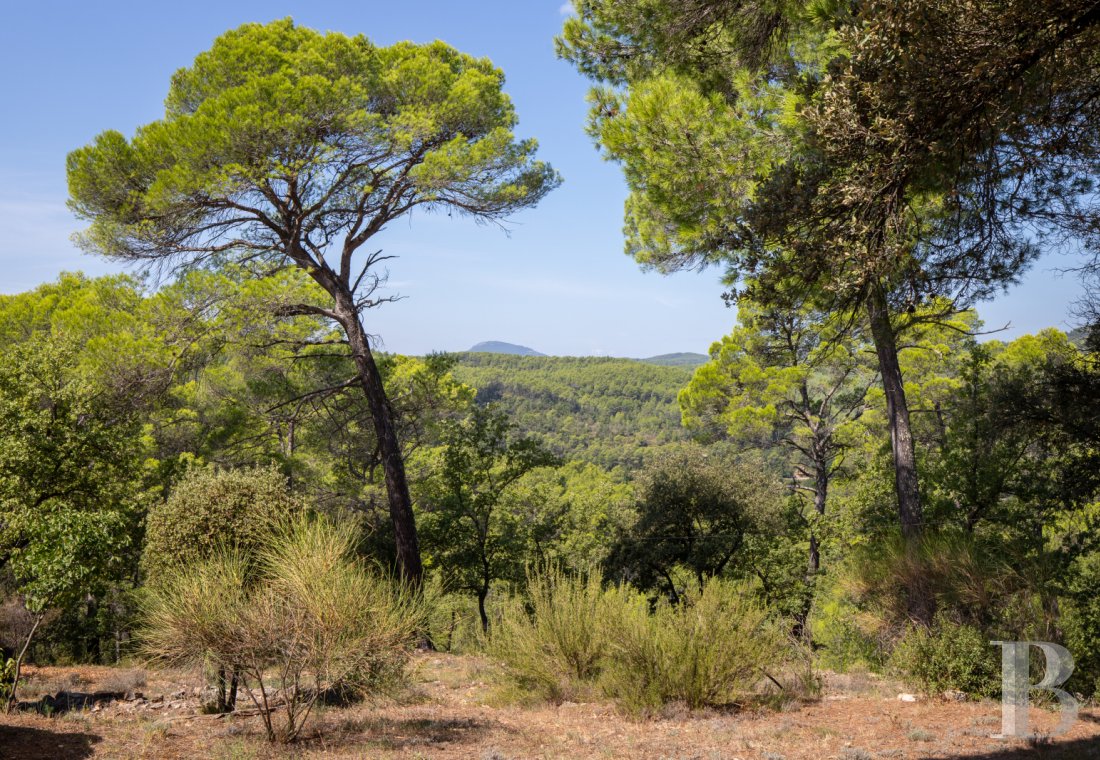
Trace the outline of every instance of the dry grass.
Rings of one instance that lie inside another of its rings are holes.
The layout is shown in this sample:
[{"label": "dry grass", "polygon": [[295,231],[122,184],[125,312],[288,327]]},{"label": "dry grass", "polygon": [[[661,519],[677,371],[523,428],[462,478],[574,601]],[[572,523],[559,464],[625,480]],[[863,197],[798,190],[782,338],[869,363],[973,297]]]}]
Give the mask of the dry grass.
[{"label": "dry grass", "polygon": [[[821,700],[776,711],[726,712],[670,708],[647,720],[629,719],[607,701],[530,706],[491,703],[499,671],[480,657],[429,654],[416,656],[414,698],[325,710],[309,728],[298,747],[268,746],[260,720],[254,717],[221,718],[199,714],[197,697],[184,708],[127,712],[124,703],[97,712],[73,713],[48,718],[30,713],[15,714],[0,724],[0,755],[7,760],[59,758],[266,760],[330,760],[419,758],[477,760],[527,758],[698,758],[702,760],[851,760],[855,758],[973,758],[983,760],[1024,760],[1035,757],[1063,760],[1100,757],[1100,710],[1085,710],[1070,735],[1034,749],[1026,742],[1002,742],[989,738],[1000,727],[999,705],[993,702],[897,701],[898,685],[870,676],[855,680],[827,675]],[[147,693],[170,695],[199,680],[181,672],[148,671]],[[88,681],[87,688],[93,691],[115,675],[111,668],[47,669],[43,675],[56,680],[71,672]],[[1057,716],[1037,710],[1032,719],[1037,730],[1051,729]]]}]

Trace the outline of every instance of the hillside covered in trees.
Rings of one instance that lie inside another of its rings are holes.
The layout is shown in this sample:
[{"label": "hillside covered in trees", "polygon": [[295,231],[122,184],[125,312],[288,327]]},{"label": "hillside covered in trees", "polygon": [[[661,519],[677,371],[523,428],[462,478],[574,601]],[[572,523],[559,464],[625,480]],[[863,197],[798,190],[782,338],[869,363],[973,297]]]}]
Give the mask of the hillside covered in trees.
[{"label": "hillside covered in trees", "polygon": [[520,429],[539,436],[550,448],[563,457],[580,460],[625,473],[639,467],[654,450],[687,438],[681,426],[677,394],[692,376],[690,368],[658,366],[628,359],[593,357],[531,357],[484,353],[456,354],[455,378],[476,389],[478,403],[498,403]]}]

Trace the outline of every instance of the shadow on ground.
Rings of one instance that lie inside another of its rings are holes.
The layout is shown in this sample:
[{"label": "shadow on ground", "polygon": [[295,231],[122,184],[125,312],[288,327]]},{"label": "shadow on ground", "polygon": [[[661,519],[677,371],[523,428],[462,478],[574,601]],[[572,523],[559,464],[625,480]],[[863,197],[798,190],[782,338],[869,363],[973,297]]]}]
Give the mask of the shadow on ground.
[{"label": "shadow on ground", "polygon": [[[965,755],[965,760],[1032,760],[1036,758],[1055,760],[1088,760],[1094,758],[1100,759],[1100,737],[1091,737],[1082,739],[1056,740],[1046,744],[1040,743],[1033,746],[1008,746],[1001,748],[992,748],[989,752],[978,755],[970,754]],[[942,753],[928,757],[943,758]]]},{"label": "shadow on ground", "polygon": [[[385,718],[373,717],[368,719],[348,721],[344,725],[336,727],[330,725],[319,728],[326,747],[344,746],[360,746],[365,742],[381,749],[392,750],[413,750],[445,745],[460,745],[480,741],[488,732],[504,729],[500,724],[469,718],[413,718],[396,720]],[[304,743],[308,744],[319,740],[311,736]]]},{"label": "shadow on ground", "polygon": [[101,741],[101,737],[87,733],[78,733],[56,732],[30,726],[10,726],[0,725],[0,756],[6,760],[41,760],[45,758],[55,758],[59,760],[76,760],[93,757],[94,745]]},{"label": "shadow on ground", "polygon": [[99,691],[95,692],[82,692],[62,691],[54,695],[46,695],[34,702],[22,702],[18,703],[18,709],[26,711],[33,711],[46,715],[57,715],[76,710],[84,710],[100,705],[105,705],[126,699],[126,694],[121,692]]}]

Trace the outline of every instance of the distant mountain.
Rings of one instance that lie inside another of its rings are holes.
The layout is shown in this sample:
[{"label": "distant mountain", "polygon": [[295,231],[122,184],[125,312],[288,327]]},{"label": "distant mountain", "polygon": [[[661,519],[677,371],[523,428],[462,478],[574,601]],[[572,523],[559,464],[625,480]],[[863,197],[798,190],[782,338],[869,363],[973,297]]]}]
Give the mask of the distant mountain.
[{"label": "distant mountain", "polygon": [[708,355],[689,352],[681,352],[655,356],[638,360],[644,363],[662,366],[669,366],[694,368],[706,363],[711,359]]},{"label": "distant mountain", "polygon": [[468,353],[490,353],[541,357],[546,355],[527,347],[500,341],[485,341],[477,344],[468,350]]}]

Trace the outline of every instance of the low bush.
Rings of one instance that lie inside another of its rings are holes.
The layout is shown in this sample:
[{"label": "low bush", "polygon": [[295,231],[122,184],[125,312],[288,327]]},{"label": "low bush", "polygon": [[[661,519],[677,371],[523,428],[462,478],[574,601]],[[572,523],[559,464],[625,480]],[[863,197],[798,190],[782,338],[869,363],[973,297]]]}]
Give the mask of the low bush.
[{"label": "low bush", "polygon": [[[897,536],[856,550],[823,580],[810,623],[813,639],[820,648],[820,663],[840,670],[863,665],[879,671],[890,666],[904,674],[911,672],[907,665],[914,647],[922,651],[941,648],[946,652],[963,645],[963,640],[970,632],[982,637],[990,653],[997,651],[986,643],[992,639],[1044,638],[1049,621],[1033,582],[1008,558],[989,550],[969,536],[948,533],[927,535],[916,545]],[[930,630],[917,631],[912,619],[909,594],[918,588],[933,601],[938,621]],[[906,640],[905,652],[895,652]],[[920,683],[924,676],[911,676]]]},{"label": "low bush", "polygon": [[269,741],[289,742],[297,738],[317,701],[341,689],[375,690],[382,675],[391,675],[406,659],[425,618],[422,598],[369,571],[353,554],[355,532],[340,525],[302,518],[264,541],[258,548],[255,561],[246,561],[238,551],[217,550],[209,560],[167,572],[163,582],[150,589],[143,602],[143,648],[154,659],[168,665],[211,666],[238,674],[245,692],[261,714]]},{"label": "low bush", "polygon": [[787,625],[773,617],[746,586],[712,578],[697,596],[675,603],[661,602],[654,608],[646,596],[625,586],[603,589],[595,577],[583,578],[552,570],[530,576],[527,595],[508,601],[491,633],[489,653],[504,664],[506,673],[517,686],[551,701],[581,698],[601,691],[629,712],[637,714],[655,710],[668,703],[680,702],[692,709],[733,704],[760,696],[763,689],[778,689],[788,696],[802,696],[811,683],[808,659],[803,649],[786,634]]},{"label": "low bush", "polygon": [[693,709],[739,704],[758,695],[764,682],[794,694],[810,683],[808,665],[799,647],[746,586],[715,578],[706,583],[698,596],[675,605],[663,602],[651,611],[647,598],[621,589],[612,593],[618,600],[616,617],[604,616],[612,627],[607,634],[607,649],[601,681],[605,691],[630,713],[643,713],[677,701]]},{"label": "low bush", "polygon": [[423,585],[426,606],[429,612],[425,632],[433,647],[438,651],[454,653],[479,652],[484,644],[484,635],[479,616],[476,600],[465,594],[446,591],[438,577],[431,577]]},{"label": "low bush", "polygon": [[167,499],[152,506],[146,520],[146,534],[141,566],[148,582],[154,584],[169,570],[202,561],[224,546],[230,547],[248,559],[264,543],[275,528],[305,511],[304,504],[290,492],[286,476],[275,467],[229,470],[212,467],[192,467],[173,487]]},{"label": "low bush", "polygon": [[910,628],[894,650],[890,662],[891,668],[901,677],[913,680],[928,694],[939,694],[950,690],[962,692],[975,697],[987,697],[995,695],[1000,690],[1000,649],[990,645],[988,637],[973,625],[956,623],[940,615],[930,629],[915,626]]},{"label": "low bush", "polygon": [[607,650],[608,633],[604,619],[608,611],[609,592],[604,592],[597,577],[571,575],[555,568],[529,573],[526,597],[513,597],[505,601],[489,640],[489,653],[503,663],[508,674],[517,685],[551,701],[575,698],[591,690]]}]

